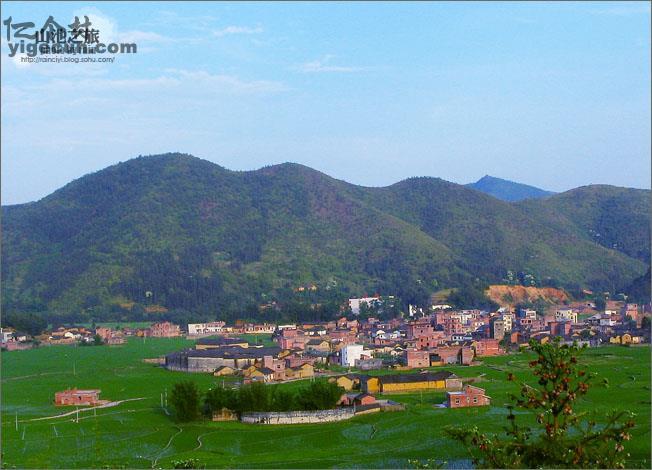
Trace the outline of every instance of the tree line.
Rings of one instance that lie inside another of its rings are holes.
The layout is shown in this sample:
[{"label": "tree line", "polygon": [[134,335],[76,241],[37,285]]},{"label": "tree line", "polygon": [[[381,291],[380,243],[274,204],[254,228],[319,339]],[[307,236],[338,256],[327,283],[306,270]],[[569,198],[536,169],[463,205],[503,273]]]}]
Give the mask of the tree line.
[{"label": "tree line", "polygon": [[244,385],[238,389],[219,387],[212,388],[202,395],[194,381],[185,381],[176,384],[172,390],[169,401],[174,410],[176,419],[181,422],[193,421],[202,416],[211,419],[214,413],[227,409],[240,415],[247,412],[278,412],[333,409],[345,390],[336,384],[325,381],[315,381],[293,392],[277,386],[272,386],[261,383],[255,383]]}]

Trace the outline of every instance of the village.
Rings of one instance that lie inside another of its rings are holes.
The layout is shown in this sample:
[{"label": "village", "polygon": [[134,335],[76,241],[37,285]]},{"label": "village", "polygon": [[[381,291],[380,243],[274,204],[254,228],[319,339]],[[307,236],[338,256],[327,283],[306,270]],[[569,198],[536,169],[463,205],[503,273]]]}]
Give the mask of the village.
[{"label": "village", "polygon": [[[223,321],[177,325],[164,320],[142,328],[97,326],[93,329],[81,326],[59,327],[35,338],[6,328],[1,331],[2,348],[14,350],[61,345],[104,345],[115,347],[125,344],[128,338],[172,338],[184,336],[194,342],[194,346],[147,360],[169,370],[213,375],[217,380],[228,378],[229,386],[245,386],[258,383],[267,385],[320,378],[340,387],[343,393],[335,405],[344,412],[295,412],[289,415],[267,414],[246,415],[244,421],[262,423],[318,422],[347,419],[356,414],[402,410],[405,406],[386,397],[392,394],[437,391],[445,393],[445,401],[437,406],[451,408],[489,406],[492,400],[472,377],[461,378],[444,368],[448,366],[474,366],[482,363],[483,358],[508,354],[527,348],[530,340],[545,343],[558,336],[562,344],[575,344],[591,347],[617,344],[626,346],[649,343],[650,308],[623,302],[607,301],[604,311],[596,312],[592,302],[579,302],[558,306],[542,315],[534,310],[501,308],[494,312],[479,310],[456,310],[445,304],[433,304],[426,309],[410,307],[406,316],[383,321],[371,316],[362,317],[359,310],[378,306],[382,301],[380,296],[348,300],[349,315],[329,322],[294,324],[250,323],[242,322],[229,326]],[[58,406],[107,406],[110,400],[100,400],[100,389],[54,391],[54,403]],[[217,421],[237,419],[229,410],[221,410],[212,417]],[[392,372],[378,375],[383,370]]]}]

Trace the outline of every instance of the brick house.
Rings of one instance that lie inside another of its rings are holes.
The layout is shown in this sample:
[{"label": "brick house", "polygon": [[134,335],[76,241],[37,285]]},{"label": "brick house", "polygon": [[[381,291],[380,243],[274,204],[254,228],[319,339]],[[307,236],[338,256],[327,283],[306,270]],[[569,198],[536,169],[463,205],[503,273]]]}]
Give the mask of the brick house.
[{"label": "brick house", "polygon": [[435,331],[429,335],[419,336],[416,340],[416,347],[419,349],[427,349],[436,347],[444,343],[445,339],[445,333],[442,331]]},{"label": "brick house", "polygon": [[474,352],[472,348],[468,346],[446,346],[444,347],[439,347],[432,350],[430,361],[430,365],[434,366],[439,365],[453,364],[470,365],[473,360]]},{"label": "brick house", "polygon": [[485,395],[485,390],[480,388],[469,385],[467,385],[460,391],[447,392],[447,407],[452,408],[470,407],[479,406],[485,406],[490,405],[490,397]]},{"label": "brick house", "polygon": [[113,329],[106,327],[101,327],[101,326],[96,328],[95,333],[97,335],[101,338],[103,342],[107,342],[111,337],[113,333]]},{"label": "brick house", "polygon": [[406,328],[406,339],[415,339],[421,337],[428,337],[433,335],[435,330],[433,326],[428,322],[421,321],[408,324]]},{"label": "brick house", "polygon": [[55,393],[55,406],[67,406],[82,405],[93,406],[102,403],[99,399],[99,395],[102,391],[98,389],[81,390],[75,389],[71,389]]},{"label": "brick house", "polygon": [[504,350],[500,347],[499,340],[490,338],[484,338],[474,342],[475,354],[477,356],[495,356],[504,354]]},{"label": "brick house", "polygon": [[550,334],[554,336],[558,336],[567,337],[571,334],[571,325],[572,325],[570,321],[551,321],[548,325],[550,329]]},{"label": "brick house", "polygon": [[339,405],[344,406],[362,406],[371,405],[376,403],[376,399],[373,395],[366,393],[355,392],[351,393],[344,393],[338,402]]},{"label": "brick house", "polygon": [[180,326],[167,321],[153,324],[150,328],[150,335],[153,337],[177,337],[181,335]]},{"label": "brick house", "polygon": [[407,361],[407,366],[413,368],[421,368],[430,366],[430,355],[429,351],[419,350],[410,350],[412,349],[406,351]]}]

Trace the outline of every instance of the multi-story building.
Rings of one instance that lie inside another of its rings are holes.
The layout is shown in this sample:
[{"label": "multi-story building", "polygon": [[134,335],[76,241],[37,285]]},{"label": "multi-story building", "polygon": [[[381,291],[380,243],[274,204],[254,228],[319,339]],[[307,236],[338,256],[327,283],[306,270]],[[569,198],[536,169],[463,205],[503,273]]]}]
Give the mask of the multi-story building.
[{"label": "multi-story building", "polygon": [[505,323],[503,319],[495,317],[490,320],[490,329],[491,337],[500,341],[504,338],[505,334]]},{"label": "multi-story building", "polygon": [[555,315],[555,321],[569,321],[576,325],[577,321],[577,312],[570,308],[561,308],[556,310]]},{"label": "multi-story building", "polygon": [[179,325],[174,324],[170,322],[159,322],[151,325],[150,330],[150,335],[153,337],[175,337],[180,336],[181,333]]},{"label": "multi-story building", "polygon": [[[340,351],[340,361],[341,365],[351,367],[355,366],[355,361],[360,359],[365,353],[364,346],[360,344],[350,344],[343,347]],[[367,355],[371,356],[371,353],[367,351]]]}]

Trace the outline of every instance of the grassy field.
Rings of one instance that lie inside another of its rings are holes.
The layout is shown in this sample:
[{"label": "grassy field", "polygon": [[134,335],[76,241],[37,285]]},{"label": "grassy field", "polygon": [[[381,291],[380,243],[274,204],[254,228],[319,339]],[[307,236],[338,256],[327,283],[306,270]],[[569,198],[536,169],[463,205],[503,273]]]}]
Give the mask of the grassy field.
[{"label": "grassy field", "polygon": [[[394,400],[408,404],[405,412],[370,414],[339,423],[271,427],[230,423],[199,422],[189,425],[176,425],[160,407],[160,396],[178,381],[192,377],[203,390],[222,382],[211,376],[168,371],[141,361],[193,344],[185,339],[133,339],[125,346],[74,347],[58,346],[2,354],[2,463],[7,467],[87,468],[92,467],[171,467],[174,460],[193,457],[210,467],[314,468],[319,467],[406,467],[408,459],[439,459],[447,461],[450,467],[467,467],[470,463],[465,449],[444,436],[442,429],[448,425],[476,425],[482,429],[498,431],[504,423],[506,394],[516,386],[504,379],[507,370],[526,378],[528,354],[487,359],[482,366],[446,368],[462,376],[483,376],[481,385],[494,400],[491,408],[459,410],[436,409],[431,405],[443,402],[445,394],[432,392],[390,396]],[[636,412],[638,424],[627,447],[631,466],[650,468],[650,347],[623,347],[611,346],[586,352],[583,360],[610,383],[609,387],[593,386],[582,406],[602,417],[607,410],[624,408]],[[92,412],[82,412],[77,423],[74,415],[46,420],[35,419],[64,413],[70,409],[52,406],[54,392],[71,386],[102,389],[102,399],[117,400],[145,398]],[[276,386],[293,388],[301,386],[301,381]]]}]

